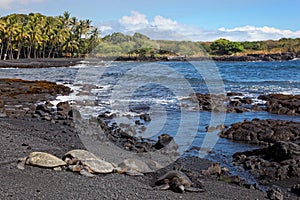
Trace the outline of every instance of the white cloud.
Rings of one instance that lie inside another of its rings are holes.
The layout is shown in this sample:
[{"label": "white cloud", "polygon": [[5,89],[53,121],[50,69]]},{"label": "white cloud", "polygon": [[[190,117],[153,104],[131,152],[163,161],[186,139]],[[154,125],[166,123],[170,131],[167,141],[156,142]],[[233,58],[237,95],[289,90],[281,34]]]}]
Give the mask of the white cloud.
[{"label": "white cloud", "polygon": [[125,27],[128,31],[132,31],[141,29],[146,28],[149,24],[149,23],[145,15],[141,14],[140,13],[136,11],[132,11],[131,14],[131,16],[123,16],[120,20],[119,18],[119,23]]},{"label": "white cloud", "polygon": [[111,26],[107,25],[103,25],[99,27],[99,30],[103,32],[108,31],[114,30],[113,29]]},{"label": "white cloud", "polygon": [[136,11],[132,11],[130,16],[124,16],[116,22],[111,22],[103,24],[104,28],[100,29],[103,35],[109,34],[113,32],[122,32],[126,34],[132,34],[135,32],[139,32],[148,36],[153,39],[183,40],[202,41],[213,41],[220,38],[225,38],[234,41],[253,41],[273,39],[276,40],[284,37],[287,38],[293,38],[300,37],[300,30],[296,31],[287,30],[283,30],[272,27],[267,26],[261,27],[249,26],[251,25],[227,29],[229,28],[221,28],[213,30],[207,30],[195,27],[189,25],[181,24],[176,21],[159,15],[154,17],[153,20],[148,20],[146,16]]},{"label": "white cloud", "polygon": [[12,6],[20,4],[24,4],[23,5],[31,3],[37,3],[45,1],[43,0],[0,0],[0,8],[7,9],[11,9]]},{"label": "white cloud", "polygon": [[166,30],[176,30],[177,26],[178,28],[178,24],[177,22],[170,19],[165,18],[161,16],[155,16],[153,22],[152,21],[153,26],[157,28],[157,29]]},{"label": "white cloud", "polygon": [[275,39],[279,39],[284,37],[287,38],[293,38],[300,37],[300,30],[296,31],[287,30],[283,30],[272,27],[265,26],[263,27],[248,26],[238,27],[231,29],[221,28],[218,30],[229,36],[232,35],[239,35],[239,40],[260,40]]}]

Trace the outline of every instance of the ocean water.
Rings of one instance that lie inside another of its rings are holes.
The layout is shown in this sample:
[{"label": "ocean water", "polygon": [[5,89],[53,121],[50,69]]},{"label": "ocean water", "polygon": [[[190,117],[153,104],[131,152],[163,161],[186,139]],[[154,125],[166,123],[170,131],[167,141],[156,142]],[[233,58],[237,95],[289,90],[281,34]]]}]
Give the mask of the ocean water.
[{"label": "ocean water", "polygon": [[143,123],[147,127],[146,131],[138,131],[137,136],[154,139],[162,133],[167,133],[173,136],[180,147],[179,150],[182,154],[203,157],[219,162],[230,168],[234,168],[231,163],[233,153],[257,148],[256,146],[229,141],[218,137],[218,130],[207,134],[205,126],[215,126],[221,124],[229,125],[233,123],[255,118],[266,119],[279,119],[300,121],[300,116],[273,115],[265,112],[231,113],[213,113],[197,111],[197,103],[189,100],[189,95],[195,92],[202,93],[224,94],[228,92],[241,92],[244,96],[251,97],[255,103],[264,103],[256,99],[259,95],[271,93],[300,94],[300,60],[279,62],[214,62],[210,61],[200,62],[105,62],[101,61],[97,64],[89,65],[87,61],[75,67],[20,69],[9,68],[0,70],[0,78],[20,78],[30,80],[47,80],[70,86],[74,92],[69,96],[62,96],[52,103],[61,101],[70,100],[81,112],[84,117],[96,116],[105,111],[116,112],[118,117],[114,120],[118,123],[134,124],[139,112],[145,112],[150,114],[152,121]]}]

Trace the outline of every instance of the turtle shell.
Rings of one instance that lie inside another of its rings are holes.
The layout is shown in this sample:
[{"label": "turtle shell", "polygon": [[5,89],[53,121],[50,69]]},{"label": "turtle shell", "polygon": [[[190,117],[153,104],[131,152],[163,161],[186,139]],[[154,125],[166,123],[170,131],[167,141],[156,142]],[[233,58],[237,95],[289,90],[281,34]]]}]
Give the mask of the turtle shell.
[{"label": "turtle shell", "polygon": [[118,163],[118,168],[121,170],[127,171],[132,170],[143,173],[151,172],[152,171],[146,163],[140,160],[132,158],[128,158],[122,161],[119,165]]},{"label": "turtle shell", "polygon": [[98,157],[92,153],[88,151],[84,150],[76,149],[78,150],[72,150],[66,153],[63,158],[66,162],[67,159],[75,159],[79,161],[83,166],[88,167],[89,171],[92,173],[109,173],[113,172],[114,168],[113,164],[103,160]]},{"label": "turtle shell", "polygon": [[65,165],[68,164],[61,159],[51,154],[43,152],[31,152],[28,157],[26,163],[31,165],[48,168],[54,168]]},{"label": "turtle shell", "polygon": [[192,186],[193,184],[191,180],[182,172],[181,171],[177,171],[173,170],[174,171],[171,171],[160,177],[156,182],[157,185],[163,184],[170,181],[174,178],[178,178],[178,179],[181,183],[182,185],[187,186]]}]

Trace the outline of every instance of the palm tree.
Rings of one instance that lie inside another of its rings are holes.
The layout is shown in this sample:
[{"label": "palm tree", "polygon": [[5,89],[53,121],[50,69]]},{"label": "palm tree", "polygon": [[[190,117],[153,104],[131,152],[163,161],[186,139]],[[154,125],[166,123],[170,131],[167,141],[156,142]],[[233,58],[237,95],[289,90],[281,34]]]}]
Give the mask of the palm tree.
[{"label": "palm tree", "polygon": [[53,18],[52,16],[51,19],[48,20],[48,25],[45,26],[49,28],[45,28],[49,30],[47,31],[48,37],[48,56],[46,57],[50,58],[52,53],[54,58],[54,54],[53,52],[57,43],[57,37],[59,26],[59,22],[57,17]]},{"label": "palm tree", "polygon": [[66,51],[66,55],[69,56],[70,54],[73,58],[74,51],[75,52],[74,50],[78,50],[79,47],[77,46],[79,45],[78,41],[75,40],[70,37],[69,37],[65,43],[64,44],[62,48],[62,50]]},{"label": "palm tree", "polygon": [[69,27],[71,23],[70,13],[66,11],[63,13],[63,16],[61,16],[61,21],[64,22],[65,27]]},{"label": "palm tree", "polygon": [[17,16],[18,25],[17,32],[15,36],[15,40],[17,41],[17,59],[19,59],[21,54],[22,48],[24,45],[24,41],[28,39],[29,37],[29,35],[27,31],[26,30],[26,25],[28,21],[28,19],[27,15],[21,15]]},{"label": "palm tree", "polygon": [[91,20],[79,20],[75,17],[70,17],[70,13],[64,12],[62,16],[54,17],[47,17],[38,13],[30,13],[29,15],[21,14],[14,14],[3,17],[0,18],[0,59],[3,58],[3,54],[6,53],[9,57],[11,59],[17,58],[18,59],[22,56],[27,58],[52,57],[67,55],[72,55],[73,57],[77,51],[77,56],[85,54],[91,50],[99,38],[99,31],[95,28],[91,26]]},{"label": "palm tree", "polygon": [[88,40],[87,52],[85,53],[92,52],[93,49],[98,45],[100,36],[100,30],[99,32],[98,28],[93,28],[90,33],[90,36]]},{"label": "palm tree", "polygon": [[41,14],[35,14],[31,13],[30,15],[29,13],[29,20],[26,27],[29,35],[28,42],[27,53],[27,57],[30,58],[31,58],[31,54],[33,53],[33,57],[36,58],[37,58],[37,49],[42,40],[41,31],[42,27],[41,20],[42,17]]},{"label": "palm tree", "polygon": [[56,26],[54,30],[54,35],[51,36],[54,36],[52,44],[53,50],[53,59],[56,55],[60,56],[62,53],[62,47],[65,42],[69,36],[70,34],[69,28],[65,26],[65,23],[62,18],[58,17],[57,20]]},{"label": "palm tree", "polygon": [[0,59],[2,59],[3,51],[5,43],[5,38],[6,24],[5,22],[1,17],[0,22],[0,38],[1,46],[0,55]]},{"label": "palm tree", "polygon": [[11,14],[13,15],[9,15],[6,19],[6,29],[5,33],[6,43],[6,49],[5,54],[8,55],[9,55],[9,59],[13,59],[13,43],[14,37],[18,32],[18,23],[17,23],[15,14]]},{"label": "palm tree", "polygon": [[79,24],[78,22],[75,34],[79,42],[79,55],[81,54],[85,54],[86,52],[87,46],[87,42],[88,34],[91,28],[91,20],[79,20]]}]

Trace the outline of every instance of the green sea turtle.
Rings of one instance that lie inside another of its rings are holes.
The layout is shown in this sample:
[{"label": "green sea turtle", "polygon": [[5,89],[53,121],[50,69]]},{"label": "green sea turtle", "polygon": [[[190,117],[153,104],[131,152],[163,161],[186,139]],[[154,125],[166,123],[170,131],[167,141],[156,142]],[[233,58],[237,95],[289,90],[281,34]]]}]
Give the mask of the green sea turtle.
[{"label": "green sea turtle", "polygon": [[192,182],[188,177],[187,175],[180,171],[173,170],[165,174],[158,179],[155,183],[155,184],[159,186],[155,187],[158,189],[165,190],[170,189],[175,192],[178,192],[183,193],[184,191],[195,192],[204,192],[204,190],[200,188],[193,187],[193,183]]},{"label": "green sea turtle", "polygon": [[19,159],[19,162],[17,166],[20,169],[25,169],[25,165],[31,165],[46,168],[52,168],[56,170],[60,170],[62,166],[64,166],[68,164],[61,159],[51,154],[43,152],[31,152],[28,157],[22,158]]},{"label": "green sea turtle", "polygon": [[76,150],[72,150],[68,152],[64,155],[63,159],[68,165],[68,167],[71,171],[76,172],[80,172],[80,174],[91,177],[95,175],[92,174],[103,173],[101,174],[110,173],[114,171],[115,167],[113,164],[103,160],[92,153],[85,150],[82,150],[78,149]]},{"label": "green sea turtle", "polygon": [[133,176],[139,175],[143,175],[143,173],[147,173],[152,171],[148,164],[140,160],[132,158],[128,158],[124,160],[115,168],[115,170],[114,171],[121,174],[125,174]]}]

